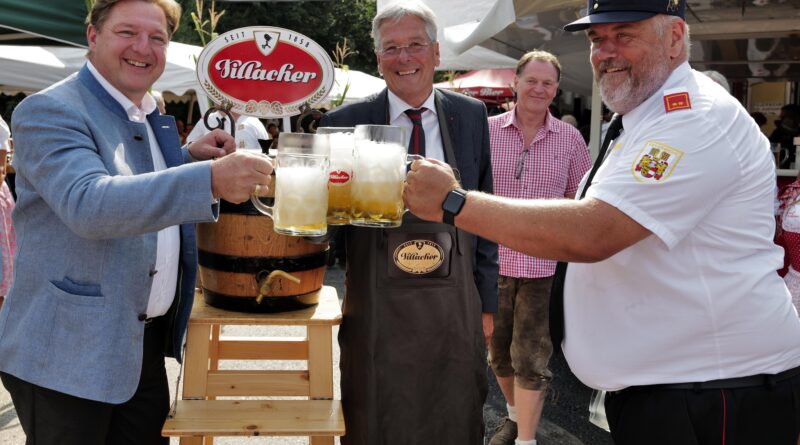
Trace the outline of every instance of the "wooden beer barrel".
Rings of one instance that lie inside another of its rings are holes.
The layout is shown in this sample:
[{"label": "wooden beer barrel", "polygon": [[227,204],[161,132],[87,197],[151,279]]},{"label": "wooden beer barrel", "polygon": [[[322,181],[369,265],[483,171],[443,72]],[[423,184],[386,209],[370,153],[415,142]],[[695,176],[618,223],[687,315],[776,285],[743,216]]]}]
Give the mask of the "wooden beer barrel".
[{"label": "wooden beer barrel", "polygon": [[249,201],[239,205],[221,201],[220,217],[216,223],[197,223],[198,264],[204,297],[208,304],[222,309],[249,312],[276,312],[301,309],[316,304],[323,282],[327,256],[328,244],[313,244],[300,237],[280,235],[274,232],[272,219],[258,212]]}]

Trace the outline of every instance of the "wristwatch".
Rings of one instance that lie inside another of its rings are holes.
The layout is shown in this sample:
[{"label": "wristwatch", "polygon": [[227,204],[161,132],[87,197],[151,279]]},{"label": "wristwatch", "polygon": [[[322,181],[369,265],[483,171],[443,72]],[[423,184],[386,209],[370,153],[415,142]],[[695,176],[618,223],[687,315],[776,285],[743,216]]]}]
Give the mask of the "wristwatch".
[{"label": "wristwatch", "polygon": [[443,222],[450,225],[454,225],[454,217],[459,214],[466,200],[466,196],[467,192],[463,189],[457,188],[448,193],[442,205],[443,215]]}]

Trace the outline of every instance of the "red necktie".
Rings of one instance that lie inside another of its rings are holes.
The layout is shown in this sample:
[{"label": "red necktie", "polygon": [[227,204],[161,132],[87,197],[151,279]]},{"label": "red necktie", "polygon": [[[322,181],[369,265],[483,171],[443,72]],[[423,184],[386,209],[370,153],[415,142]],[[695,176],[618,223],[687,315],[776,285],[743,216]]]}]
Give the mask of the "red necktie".
[{"label": "red necktie", "polygon": [[427,109],[424,107],[417,109],[407,109],[405,112],[411,120],[413,125],[411,136],[409,141],[408,152],[411,154],[417,154],[425,157],[425,136],[422,124],[422,113]]}]

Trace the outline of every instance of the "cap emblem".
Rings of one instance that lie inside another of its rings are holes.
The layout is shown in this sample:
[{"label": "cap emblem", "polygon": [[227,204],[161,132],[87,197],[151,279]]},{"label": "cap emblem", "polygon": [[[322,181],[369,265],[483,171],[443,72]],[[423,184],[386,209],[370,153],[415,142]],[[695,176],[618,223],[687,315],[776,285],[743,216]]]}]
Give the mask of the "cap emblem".
[{"label": "cap emblem", "polygon": [[673,13],[678,11],[680,7],[680,1],[682,0],[666,0],[668,1],[666,9],[669,12]]}]

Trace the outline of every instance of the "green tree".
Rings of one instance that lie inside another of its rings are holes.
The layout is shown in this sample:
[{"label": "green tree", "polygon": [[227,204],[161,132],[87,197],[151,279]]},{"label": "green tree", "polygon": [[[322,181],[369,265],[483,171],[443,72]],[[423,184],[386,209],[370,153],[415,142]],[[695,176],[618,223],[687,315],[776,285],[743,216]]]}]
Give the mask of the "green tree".
[{"label": "green tree", "polygon": [[[221,34],[234,29],[250,26],[272,26],[286,28],[304,34],[321,45],[332,58],[337,43],[341,44],[346,37],[351,53],[345,61],[349,68],[377,75],[377,70],[372,39],[370,35],[372,19],[376,12],[376,4],[374,0],[334,0],[328,1],[279,2],[216,2],[216,11],[226,11],[217,24],[216,32]],[[195,11],[195,0],[178,0],[184,8],[180,29],[173,39],[180,42],[200,45],[201,41],[194,28],[190,12]],[[205,7],[209,8],[211,0],[205,0]]]}]

